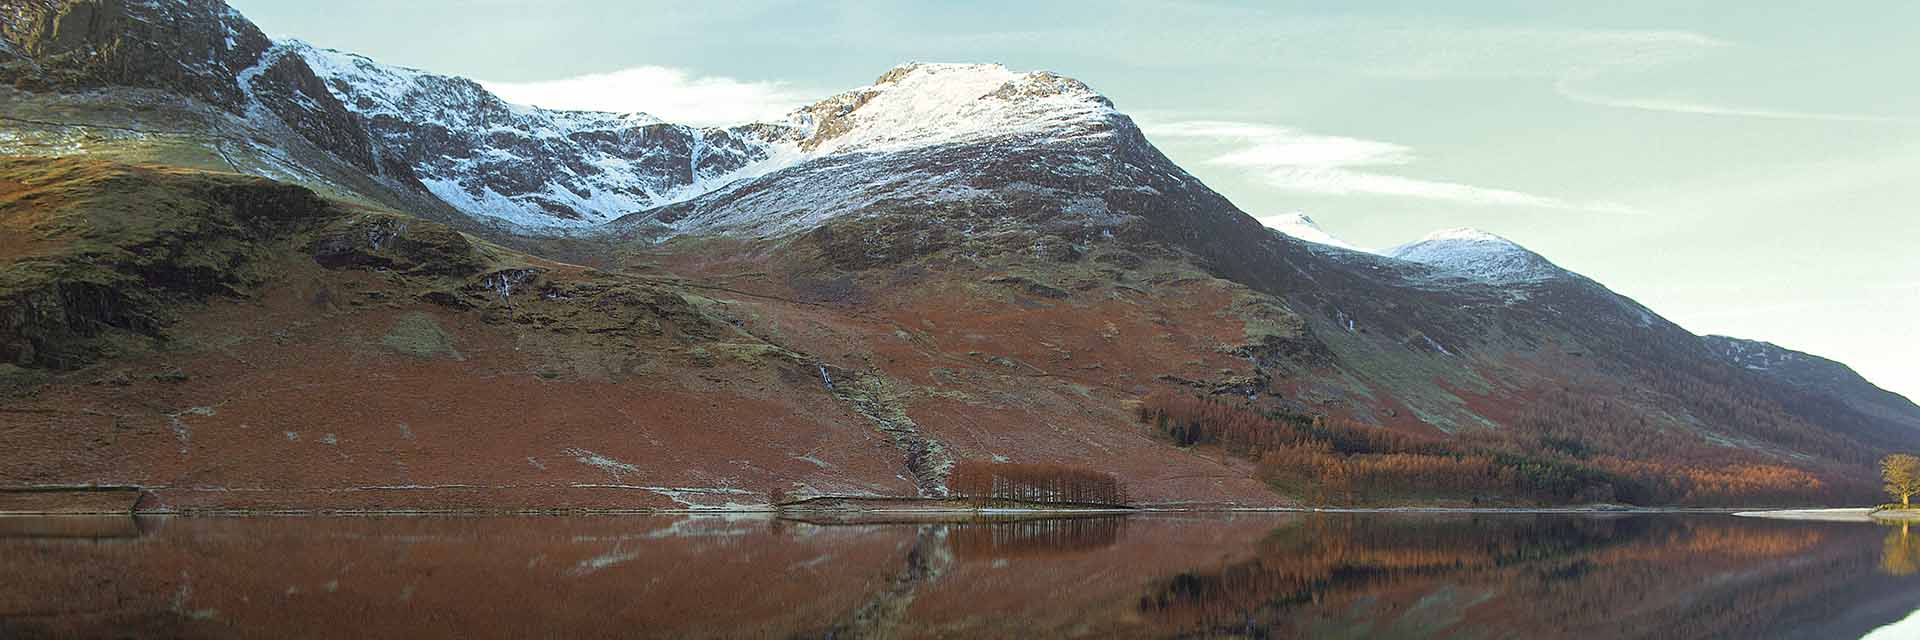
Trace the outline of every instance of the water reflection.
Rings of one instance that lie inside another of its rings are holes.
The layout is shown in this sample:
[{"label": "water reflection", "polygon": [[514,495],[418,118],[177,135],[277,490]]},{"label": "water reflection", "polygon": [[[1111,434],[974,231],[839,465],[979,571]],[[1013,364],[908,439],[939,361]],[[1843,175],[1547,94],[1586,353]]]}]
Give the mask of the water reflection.
[{"label": "water reflection", "polygon": [[0,517],[0,538],[80,538],[97,540],[138,538],[142,533],[141,520],[129,515],[68,515],[53,517]]},{"label": "water reflection", "polygon": [[1722,516],[1662,516],[1265,514],[877,522],[845,517],[812,520],[736,517],[125,519],[0,519],[0,637],[1213,637],[1314,638],[1343,637],[1853,637],[1904,617],[1919,605],[1920,535],[1899,527],[1749,520]]},{"label": "water reflection", "polygon": [[[1353,634],[1376,637],[1437,637],[1471,629],[1478,633],[1592,637],[1718,637],[1741,630],[1766,631],[1767,614],[1783,607],[1719,607],[1715,599],[1784,605],[1851,577],[1835,569],[1865,558],[1858,528],[1812,527],[1716,518],[1657,517],[1571,518],[1556,516],[1437,516],[1401,519],[1387,516],[1328,516],[1276,530],[1256,545],[1250,558],[1202,571],[1180,573],[1157,582],[1139,602],[1141,614],[1186,636],[1327,637]],[[1819,566],[1807,563],[1810,556],[1827,558]]]},{"label": "water reflection", "polygon": [[955,556],[962,559],[997,558],[1025,555],[1046,555],[1090,552],[1111,547],[1119,541],[1129,519],[1122,516],[1094,516],[1070,518],[1008,518],[977,520],[948,526],[948,542]]},{"label": "water reflection", "polygon": [[1896,529],[1888,533],[1883,544],[1881,570],[1889,575],[1898,576],[1908,576],[1920,571],[1920,538],[1910,534],[1910,523],[1902,522],[1892,528]]}]

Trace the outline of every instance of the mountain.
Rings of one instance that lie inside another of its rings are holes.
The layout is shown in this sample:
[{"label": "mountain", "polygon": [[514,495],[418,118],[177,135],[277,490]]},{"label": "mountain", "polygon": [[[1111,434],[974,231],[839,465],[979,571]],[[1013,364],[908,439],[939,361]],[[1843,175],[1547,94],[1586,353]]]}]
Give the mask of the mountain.
[{"label": "mountain", "polygon": [[[470,80],[388,65],[294,40],[271,41],[221,2],[0,0],[6,21],[0,92],[0,223],[13,230],[0,248],[0,385],[18,400],[0,422],[0,442],[27,461],[0,472],[5,486],[121,484],[143,487],[157,508],[741,507],[785,496],[943,496],[957,464],[1019,462],[1111,471],[1145,504],[1295,505],[1326,498],[1256,446],[1186,438],[1214,423],[1292,429],[1327,446],[1352,502],[1753,504],[1867,499],[1875,456],[1920,444],[1913,408],[1748,367],[1642,305],[1499,236],[1467,230],[1444,231],[1379,255],[1340,248],[1302,216],[1271,230],[1165,156],[1111,100],[1067,76],[972,64],[907,64],[771,122],[702,129],[642,115],[555,111],[508,104]],[[1482,483],[1438,493],[1420,484],[1441,476]],[[1169,433],[1168,408],[1201,412]]]},{"label": "mountain", "polygon": [[1785,348],[1766,342],[1713,335],[1703,337],[1708,347],[1734,365],[1815,396],[1839,400],[1857,411],[1912,429],[1920,429],[1920,409],[1906,397],[1877,387],[1843,363]]},{"label": "mountain", "polygon": [[1567,272],[1541,256],[1505,238],[1476,229],[1460,228],[1434,232],[1417,241],[1396,247],[1386,252],[1389,257],[1432,266],[1445,273],[1503,285],[1531,283],[1567,276]]},{"label": "mountain", "polygon": [[642,113],[617,114],[547,110],[508,104],[470,80],[381,65],[361,56],[316,47],[296,40],[278,44],[266,55],[301,60],[322,79],[327,94],[354,114],[372,142],[371,153],[380,174],[424,190],[465,212],[534,228],[587,226],[694,195],[766,161],[775,153],[773,138],[787,135],[786,128],[749,126],[721,129],[676,126]]},{"label": "mountain", "polygon": [[1295,212],[1273,217],[1260,218],[1261,222],[1287,236],[1312,243],[1352,251],[1363,251],[1358,248],[1325,231],[1310,217],[1303,213]]}]

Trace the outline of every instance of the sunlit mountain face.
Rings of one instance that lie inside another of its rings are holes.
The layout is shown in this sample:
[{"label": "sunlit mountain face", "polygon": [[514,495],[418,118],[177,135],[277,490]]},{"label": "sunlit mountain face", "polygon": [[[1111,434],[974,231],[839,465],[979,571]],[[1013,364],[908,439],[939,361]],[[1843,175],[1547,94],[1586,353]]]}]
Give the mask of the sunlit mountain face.
[{"label": "sunlit mountain face", "polygon": [[133,486],[149,508],[758,508],[782,500],[893,497],[945,500],[962,465],[1028,464],[1115,476],[1131,502],[1150,505],[1778,505],[1876,501],[1873,461],[1919,443],[1920,409],[1834,363],[1784,349],[1692,334],[1651,309],[1498,234],[1456,228],[1377,252],[1359,251],[1299,216],[1256,219],[1167,157],[1114,100],[1065,74],[984,64],[909,63],[769,121],[694,127],[643,114],[552,110],[508,103],[475,82],[265,34],[222,2],[6,2],[0,208],[11,231],[0,248],[0,375],[15,404],[0,441],[22,455],[0,475],[11,486]]}]

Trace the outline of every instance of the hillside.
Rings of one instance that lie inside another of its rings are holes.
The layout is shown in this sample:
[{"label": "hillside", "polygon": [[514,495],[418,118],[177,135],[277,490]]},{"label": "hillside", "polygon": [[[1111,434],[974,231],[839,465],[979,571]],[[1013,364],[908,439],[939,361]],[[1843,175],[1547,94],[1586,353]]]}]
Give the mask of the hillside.
[{"label": "hillside", "polygon": [[[473,82],[265,36],[222,3],[0,1],[7,22],[0,94],[0,222],[0,357],[12,404],[0,422],[0,441],[24,460],[0,473],[4,486],[123,484],[148,488],[161,508],[745,507],[784,495],[945,495],[950,466],[965,461],[1045,463],[1112,471],[1143,504],[1292,505],[1331,499],[1303,469],[1372,469],[1398,479],[1342,501],[1523,504],[1577,501],[1710,504],[1809,503],[1871,496],[1871,462],[1884,451],[1920,447],[1920,409],[1869,393],[1865,380],[1767,369],[1532,251],[1486,232],[1452,229],[1377,255],[1341,246],[1303,220],[1275,233],[1167,158],[1110,99],[1066,76],[970,64],[908,64],[772,122],[697,129],[638,115],[551,111],[505,103]],[[1140,417],[1166,399],[1206,403],[1205,420],[1309,429],[1330,455],[1276,474],[1279,457],[1239,440],[1184,441]],[[1485,473],[1576,475],[1587,487],[1566,493],[1506,482],[1440,491],[1412,481],[1406,456],[1486,461]]]}]

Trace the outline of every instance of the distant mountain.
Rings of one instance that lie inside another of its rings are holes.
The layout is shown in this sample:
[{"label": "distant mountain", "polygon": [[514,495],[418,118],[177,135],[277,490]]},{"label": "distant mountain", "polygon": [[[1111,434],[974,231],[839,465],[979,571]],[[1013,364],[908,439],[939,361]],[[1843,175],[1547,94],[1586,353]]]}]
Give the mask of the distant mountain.
[{"label": "distant mountain", "polygon": [[1459,228],[1434,232],[1414,242],[1396,247],[1385,252],[1390,257],[1431,266],[1448,274],[1468,277],[1496,284],[1515,284],[1536,282],[1566,275],[1565,271],[1538,254],[1502,237],[1475,229]]},{"label": "distant mountain", "polygon": [[[1109,98],[1067,76],[972,64],[907,64],[771,122],[716,128],[678,126],[647,115],[546,110],[509,104],[470,80],[388,65],[295,40],[273,41],[218,1],[0,0],[0,123],[0,224],[33,231],[0,242],[0,378],[26,408],[0,421],[0,444],[33,461],[0,472],[4,485],[139,484],[171,507],[525,505],[741,507],[776,489],[789,495],[942,495],[952,465],[972,460],[1066,464],[1117,472],[1144,503],[1302,504],[1306,488],[1261,481],[1254,456],[1190,456],[1138,425],[1145,398],[1202,395],[1279,425],[1355,425],[1448,442],[1554,490],[1482,496],[1382,495],[1366,499],[1518,502],[1552,496],[1704,504],[1868,499],[1875,456],[1920,444],[1913,410],[1824,365],[1690,333],[1630,299],[1495,234],[1450,229],[1376,255],[1339,242],[1302,215],[1256,220],[1165,156]],[[1345,450],[1356,470],[1382,452]]]},{"label": "distant mountain", "polygon": [[1263,217],[1259,219],[1264,224],[1287,236],[1312,243],[1352,251],[1364,251],[1323,230],[1311,217],[1303,213],[1295,212],[1272,217]]}]

